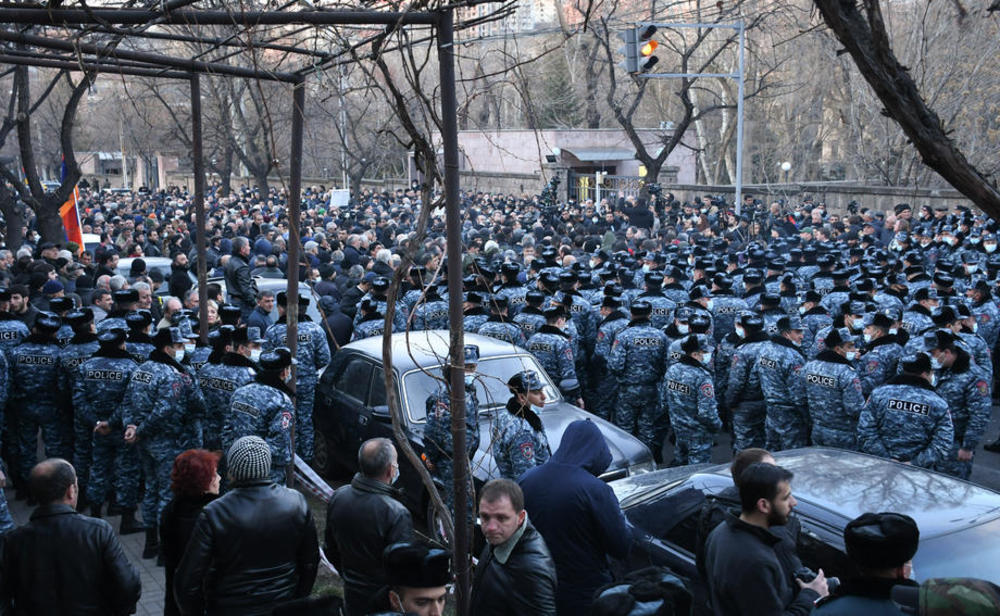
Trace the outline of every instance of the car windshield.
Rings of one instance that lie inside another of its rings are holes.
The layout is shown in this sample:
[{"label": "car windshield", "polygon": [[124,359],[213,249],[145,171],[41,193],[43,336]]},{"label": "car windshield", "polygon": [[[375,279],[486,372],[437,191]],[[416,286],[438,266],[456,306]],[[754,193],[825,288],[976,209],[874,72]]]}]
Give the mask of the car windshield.
[{"label": "car windshield", "polygon": [[[559,396],[543,370],[531,355],[517,355],[482,359],[477,367],[476,391],[481,411],[505,405],[511,395],[506,383],[515,374],[524,370],[534,370],[539,374],[545,386],[544,390],[547,404],[557,401]],[[413,421],[422,422],[425,416],[425,403],[427,398],[436,391],[440,381],[437,377],[442,374],[441,365],[409,371],[403,378],[408,407]]]},{"label": "car windshield", "polygon": [[913,562],[914,578],[921,581],[931,578],[950,577],[971,577],[988,580],[1000,584],[1000,538],[1000,518],[986,523],[921,541]]}]

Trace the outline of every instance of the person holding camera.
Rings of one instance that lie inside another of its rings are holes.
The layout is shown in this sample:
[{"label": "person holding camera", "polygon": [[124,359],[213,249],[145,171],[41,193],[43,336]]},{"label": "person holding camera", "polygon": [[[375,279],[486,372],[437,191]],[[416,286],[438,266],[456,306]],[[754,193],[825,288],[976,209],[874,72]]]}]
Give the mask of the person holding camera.
[{"label": "person holding camera", "polygon": [[793,616],[810,614],[816,600],[828,594],[827,579],[821,569],[810,581],[789,579],[776,549],[783,539],[770,531],[770,527],[786,524],[792,510],[797,504],[791,490],[792,473],[782,467],[762,462],[749,465],[739,476],[738,488],[741,505],[740,517],[729,517],[712,531],[705,546],[705,567],[709,599],[715,616],[770,615],[779,614]]}]

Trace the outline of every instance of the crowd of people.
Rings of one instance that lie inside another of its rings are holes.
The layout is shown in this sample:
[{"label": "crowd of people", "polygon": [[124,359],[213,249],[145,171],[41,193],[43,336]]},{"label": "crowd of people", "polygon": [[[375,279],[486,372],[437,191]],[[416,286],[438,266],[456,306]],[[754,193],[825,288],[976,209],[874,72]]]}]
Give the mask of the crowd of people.
[{"label": "crowd of people", "polygon": [[[213,539],[232,546],[258,535],[234,536],[228,530],[249,527],[238,498],[285,508],[292,519],[300,504],[279,489],[296,455],[310,463],[314,448],[313,410],[319,371],[349,341],[396,331],[448,328],[448,298],[461,293],[464,330],[526,348],[568,400],[616,424],[648,445],[656,461],[679,465],[707,462],[719,433],[731,433],[733,453],[820,445],[861,451],[967,478],[989,422],[1000,324],[997,223],[962,206],[952,210],[899,204],[889,213],[852,205],[844,216],[807,197],[795,205],[744,198],[739,211],[715,195],[680,200],[651,186],[649,199],[621,195],[600,203],[462,193],[462,262],[447,262],[443,214],[434,210],[425,233],[416,226],[422,204],[420,191],[361,192],[348,208],[330,208],[322,187],[304,190],[299,238],[290,238],[284,194],[244,189],[229,196],[210,190],[206,230],[195,226],[190,194],[178,189],[127,194],[82,190],[79,206],[83,231],[100,239],[92,246],[40,241],[33,227],[7,230],[0,256],[0,366],[4,472],[19,500],[86,510],[92,518],[121,514],[120,533],[146,532],[145,556],[168,564],[179,613],[250,613],[203,596]],[[479,613],[585,613],[596,590],[612,581],[607,557],[622,557],[629,531],[612,493],[597,477],[611,461],[601,434],[580,426],[553,451],[540,418],[547,400],[542,377],[529,369],[509,378],[510,399],[480,444],[476,385],[479,348],[469,344],[464,352],[469,453],[488,447],[507,483],[491,483],[470,500],[487,540],[472,599]],[[331,500],[325,548],[344,576],[347,614],[405,607],[407,591],[375,592],[392,586],[386,561],[426,563],[426,581],[442,579],[442,558],[411,543],[406,509],[386,507],[399,464],[391,444],[374,442],[359,454],[360,474]],[[453,510],[450,394],[444,383],[426,402],[426,462]],[[589,505],[602,512],[592,528],[568,528],[554,512],[565,500],[553,486],[585,491]],[[532,579],[521,599],[505,581],[515,539],[529,563],[546,563],[552,579]],[[206,269],[223,282],[207,284],[208,339],[199,336],[196,242],[200,232],[207,238]],[[274,601],[300,597],[316,566],[304,552],[283,555],[301,579],[274,583]],[[787,515],[790,477],[765,468],[753,502],[782,500]],[[252,477],[230,466],[234,445],[249,437],[260,438],[269,454],[255,459]],[[299,298],[257,289],[257,280],[293,275],[312,290]],[[295,357],[287,347],[287,302],[300,307]],[[185,489],[177,477],[190,471],[212,480],[217,466],[221,485]],[[16,532],[0,490],[0,535]],[[386,318],[393,277],[402,279],[389,323]],[[223,592],[246,596],[248,580],[236,578]],[[200,554],[176,549],[189,534],[199,540]],[[300,263],[288,263],[288,242],[302,242]],[[448,288],[446,272],[461,268],[462,288]],[[743,510],[749,526],[769,517],[752,507]],[[604,533],[606,542],[600,550],[577,546]],[[169,271],[147,266],[149,257],[168,257]],[[438,605],[437,595],[419,594],[420,605]],[[36,467],[40,436],[47,461]]]}]

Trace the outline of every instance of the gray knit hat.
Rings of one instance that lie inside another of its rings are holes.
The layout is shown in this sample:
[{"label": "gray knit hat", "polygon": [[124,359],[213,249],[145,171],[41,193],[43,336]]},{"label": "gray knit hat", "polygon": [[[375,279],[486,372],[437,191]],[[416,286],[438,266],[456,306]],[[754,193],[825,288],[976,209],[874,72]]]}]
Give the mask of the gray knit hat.
[{"label": "gray knit hat", "polygon": [[257,436],[245,436],[236,440],[230,448],[227,457],[227,467],[230,480],[236,482],[261,480],[269,478],[271,467],[271,452],[269,447],[263,439]]}]

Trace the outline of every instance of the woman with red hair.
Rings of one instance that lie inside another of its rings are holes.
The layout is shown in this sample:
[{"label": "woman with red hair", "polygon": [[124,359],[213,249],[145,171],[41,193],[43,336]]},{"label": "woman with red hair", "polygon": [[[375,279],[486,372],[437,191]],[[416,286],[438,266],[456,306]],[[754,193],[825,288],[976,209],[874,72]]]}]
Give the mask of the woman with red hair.
[{"label": "woman with red hair", "polygon": [[219,496],[221,478],[217,471],[220,454],[202,449],[193,449],[182,452],[174,461],[171,476],[174,497],[164,509],[159,528],[161,554],[165,568],[165,580],[164,615],[169,616],[180,614],[172,593],[174,573],[182,557],[198,516],[203,507]]}]

